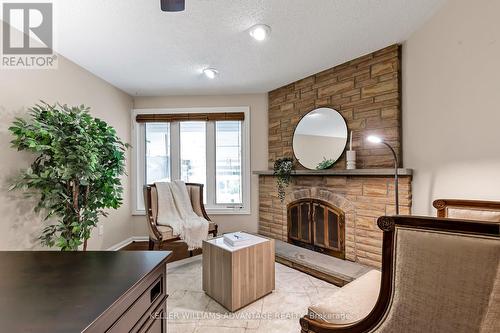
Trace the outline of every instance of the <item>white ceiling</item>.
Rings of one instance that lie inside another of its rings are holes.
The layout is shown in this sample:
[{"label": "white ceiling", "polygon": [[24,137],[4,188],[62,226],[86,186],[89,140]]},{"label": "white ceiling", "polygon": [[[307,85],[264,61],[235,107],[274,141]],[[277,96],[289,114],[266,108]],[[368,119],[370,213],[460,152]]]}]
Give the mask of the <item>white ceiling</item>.
[{"label": "white ceiling", "polygon": [[[186,0],[186,11],[179,13],[167,13],[159,10],[159,0],[54,0],[56,51],[107,81],[132,95],[229,94],[266,92],[333,66],[405,39],[431,16],[445,0]],[[257,23],[264,23],[273,27],[270,39],[262,43],[254,41],[248,34],[248,28]],[[218,68],[220,75],[214,80],[207,80],[200,71],[207,66]]]}]

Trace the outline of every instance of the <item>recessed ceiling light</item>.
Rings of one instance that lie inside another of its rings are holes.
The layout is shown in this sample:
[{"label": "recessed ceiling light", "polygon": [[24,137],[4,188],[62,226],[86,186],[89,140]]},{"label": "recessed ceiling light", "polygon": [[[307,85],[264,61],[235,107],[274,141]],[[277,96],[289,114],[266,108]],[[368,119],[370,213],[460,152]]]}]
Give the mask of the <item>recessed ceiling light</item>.
[{"label": "recessed ceiling light", "polygon": [[263,24],[259,24],[252,26],[249,31],[249,33],[255,40],[259,41],[263,41],[267,39],[271,31],[271,27],[267,25]]},{"label": "recessed ceiling light", "polygon": [[203,70],[204,75],[208,78],[210,79],[214,79],[218,74],[218,71],[216,69],[212,68],[207,68]]}]

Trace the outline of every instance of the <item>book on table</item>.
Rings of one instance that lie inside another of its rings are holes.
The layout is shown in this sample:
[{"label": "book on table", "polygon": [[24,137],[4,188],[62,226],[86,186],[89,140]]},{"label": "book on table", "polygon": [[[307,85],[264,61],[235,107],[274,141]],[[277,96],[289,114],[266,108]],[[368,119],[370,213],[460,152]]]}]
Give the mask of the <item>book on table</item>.
[{"label": "book on table", "polygon": [[248,235],[241,232],[235,232],[231,233],[228,233],[223,235],[224,242],[228,245],[231,246],[235,247],[244,246],[252,244],[252,239]]}]

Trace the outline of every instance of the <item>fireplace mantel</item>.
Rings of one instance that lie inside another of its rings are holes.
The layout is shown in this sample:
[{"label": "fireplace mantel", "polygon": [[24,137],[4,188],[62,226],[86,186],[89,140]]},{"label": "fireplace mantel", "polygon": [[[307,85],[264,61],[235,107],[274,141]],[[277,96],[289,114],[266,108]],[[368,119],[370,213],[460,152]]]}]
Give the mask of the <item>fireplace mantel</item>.
[{"label": "fireplace mantel", "polygon": [[[363,176],[394,176],[394,169],[388,168],[378,168],[376,169],[357,169],[351,170],[339,169],[317,170],[295,170],[292,172],[292,176],[343,176],[341,177],[352,176],[356,177]],[[398,168],[398,176],[411,176],[413,173],[413,169],[403,168]],[[273,176],[273,170],[265,170],[263,171],[255,171],[252,173],[261,176]]]}]

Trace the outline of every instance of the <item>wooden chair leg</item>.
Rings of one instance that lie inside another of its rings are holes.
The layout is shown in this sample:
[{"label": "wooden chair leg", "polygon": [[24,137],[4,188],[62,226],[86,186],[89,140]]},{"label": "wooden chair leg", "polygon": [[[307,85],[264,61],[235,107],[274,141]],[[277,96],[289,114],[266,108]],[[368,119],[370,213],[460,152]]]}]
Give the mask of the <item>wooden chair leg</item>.
[{"label": "wooden chair leg", "polygon": [[155,243],[154,242],[150,237],[149,242],[149,250],[153,250],[154,248]]}]

